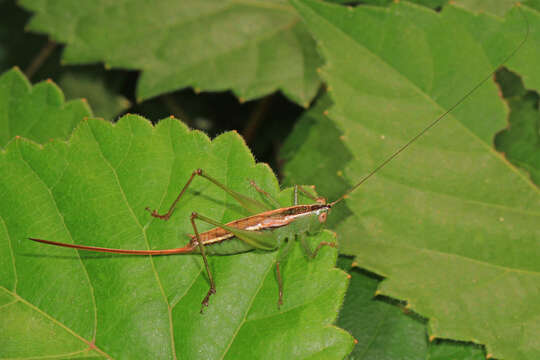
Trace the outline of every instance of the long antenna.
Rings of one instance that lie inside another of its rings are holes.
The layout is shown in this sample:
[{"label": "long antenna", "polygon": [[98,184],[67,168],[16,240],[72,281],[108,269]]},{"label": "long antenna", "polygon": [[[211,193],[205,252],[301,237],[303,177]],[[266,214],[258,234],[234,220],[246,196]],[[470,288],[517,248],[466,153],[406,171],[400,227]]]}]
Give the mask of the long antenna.
[{"label": "long antenna", "polygon": [[526,24],[526,33],[524,38],[512,52],[483,79],[475,86],[471,89],[453,105],[437,118],[428,125],[419,133],[412,138],[406,143],[364,177],[355,185],[336,200],[329,204],[332,206],[346,198],[351,193],[354,191],[371,177],[395,158],[412,144],[436,125],[450,113],[494,75],[498,69],[502,66],[517,53],[526,42],[529,36],[530,29],[528,20],[520,6],[519,1],[516,5],[524,19]]}]

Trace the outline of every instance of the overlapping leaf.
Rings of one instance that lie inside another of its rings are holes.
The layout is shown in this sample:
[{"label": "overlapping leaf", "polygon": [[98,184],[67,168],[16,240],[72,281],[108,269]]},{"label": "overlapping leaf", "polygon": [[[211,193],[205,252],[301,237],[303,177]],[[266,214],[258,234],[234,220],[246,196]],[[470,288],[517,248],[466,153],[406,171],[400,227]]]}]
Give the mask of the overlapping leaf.
[{"label": "overlapping leaf", "polygon": [[[209,258],[218,289],[204,315],[199,315],[200,303],[209,285],[199,257],[195,255],[159,257],[108,255],[47,246],[26,240],[31,236],[65,242],[129,249],[157,249],[182,247],[189,240],[188,233],[193,233],[188,216],[193,210],[220,221],[228,221],[247,215],[232,198],[202,179],[197,179],[168,222],[152,218],[145,210],[146,205],[165,210],[194,169],[201,167],[228,186],[249,196],[261,198],[247,180],[252,179],[274,196],[279,195],[276,179],[267,166],[257,164],[237,133],[227,133],[211,141],[202,133],[189,130],[176,119],[166,119],[154,128],[148,121],[136,116],[125,116],[115,126],[103,120],[89,120],[80,124],[68,142],[54,141],[42,146],[21,138],[11,141],[0,156],[0,323],[0,355],[8,358],[49,357],[142,358],[232,358],[342,358],[352,349],[352,338],[344,331],[332,326],[344,294],[347,281],[344,273],[334,268],[336,252],[326,247],[315,261],[308,261],[298,246],[294,246],[286,263],[282,264],[285,304],[277,309],[277,286],[274,269],[275,253],[253,253]],[[310,241],[335,240],[328,231]],[[281,201],[290,203],[292,193],[288,191],[280,194]],[[205,224],[200,224],[200,231],[210,228]]]},{"label": "overlapping leaf", "polygon": [[[429,336],[486,344],[486,355],[510,359],[534,358],[540,355],[540,344],[536,335],[540,326],[540,293],[539,242],[540,202],[537,188],[491,148],[494,134],[505,126],[506,111],[492,83],[481,88],[446,119],[353,194],[347,203],[354,213],[338,229],[344,251],[355,255],[360,266],[386,277],[379,289],[379,293],[406,301],[408,307],[429,319]],[[327,63],[322,75],[328,83],[334,105],[328,112],[343,133],[343,141],[355,157],[345,173],[349,182],[356,182],[448,108],[491,71],[523,38],[526,26],[519,11],[515,8],[502,20],[449,7],[438,14],[410,4],[398,4],[387,9],[364,7],[348,9],[305,0],[294,2],[320,45]],[[523,8],[533,35],[510,63],[533,85],[539,73],[533,67],[534,52],[540,48],[535,36],[538,23],[536,11]]]},{"label": "overlapping leaf", "polygon": [[54,39],[68,44],[63,57],[67,63],[78,64],[102,61],[110,67],[142,70],[137,92],[139,98],[144,99],[189,86],[204,90],[218,91],[230,89],[242,99],[253,99],[280,89],[294,101],[306,106],[315,94],[320,84],[316,71],[321,62],[313,41],[293,8],[284,0],[262,1],[167,1],[156,3],[136,0],[119,2],[96,1],[89,3],[24,0],[20,4],[36,13],[29,25],[30,30],[49,33]]},{"label": "overlapping leaf", "polygon": [[53,138],[67,139],[77,124],[85,117],[91,115],[91,111],[86,102],[81,100],[64,101],[64,96],[56,85],[48,81],[32,86],[18,68],[14,68],[0,76],[0,143],[2,147],[15,136],[23,136],[39,143],[43,143]]}]

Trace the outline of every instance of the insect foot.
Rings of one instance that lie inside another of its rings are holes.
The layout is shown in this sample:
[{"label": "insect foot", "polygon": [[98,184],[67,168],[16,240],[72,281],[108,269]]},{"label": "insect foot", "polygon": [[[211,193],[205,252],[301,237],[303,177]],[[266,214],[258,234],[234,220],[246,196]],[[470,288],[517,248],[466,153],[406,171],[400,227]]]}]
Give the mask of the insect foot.
[{"label": "insect foot", "polygon": [[150,213],[152,217],[158,218],[166,221],[170,218],[170,214],[169,213],[162,215],[158,214],[157,210],[152,210],[148,207],[147,207],[144,209]]},{"label": "insect foot", "polygon": [[211,295],[216,293],[216,289],[211,287],[202,302],[202,306],[200,312],[202,314],[203,314],[204,308],[209,306],[209,299]]}]

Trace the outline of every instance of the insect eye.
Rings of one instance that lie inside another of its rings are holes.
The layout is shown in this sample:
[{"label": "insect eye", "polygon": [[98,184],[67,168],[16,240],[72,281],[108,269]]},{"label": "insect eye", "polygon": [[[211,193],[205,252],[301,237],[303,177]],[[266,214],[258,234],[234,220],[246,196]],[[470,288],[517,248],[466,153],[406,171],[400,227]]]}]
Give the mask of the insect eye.
[{"label": "insect eye", "polygon": [[325,212],[321,213],[318,217],[319,221],[322,223],[324,223],[325,222],[327,217],[327,213]]}]

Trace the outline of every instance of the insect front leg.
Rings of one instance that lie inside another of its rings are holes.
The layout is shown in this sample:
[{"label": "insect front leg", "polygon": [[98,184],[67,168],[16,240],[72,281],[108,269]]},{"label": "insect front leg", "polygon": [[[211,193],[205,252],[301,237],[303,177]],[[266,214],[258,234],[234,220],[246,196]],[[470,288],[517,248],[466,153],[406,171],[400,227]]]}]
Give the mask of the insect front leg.
[{"label": "insect front leg", "polygon": [[307,234],[301,234],[299,235],[298,235],[300,243],[304,250],[307,256],[312,259],[315,258],[319,251],[323,246],[329,246],[335,248],[338,246],[335,242],[329,242],[323,241],[319,243],[315,250],[316,251],[312,251],[310,247],[305,238]]}]

